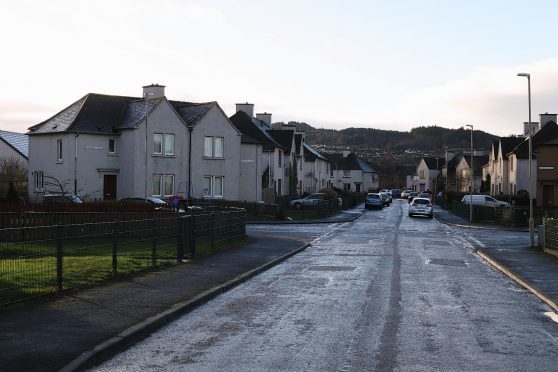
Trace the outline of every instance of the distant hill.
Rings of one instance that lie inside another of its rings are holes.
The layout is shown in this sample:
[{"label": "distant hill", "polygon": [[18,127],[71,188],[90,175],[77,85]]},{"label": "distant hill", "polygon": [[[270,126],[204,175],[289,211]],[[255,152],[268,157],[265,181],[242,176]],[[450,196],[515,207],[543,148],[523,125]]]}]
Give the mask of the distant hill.
[{"label": "distant hill", "polygon": [[[317,129],[306,123],[294,122],[287,123],[296,126],[298,130],[305,131],[306,135],[306,142],[310,144],[339,145],[359,145],[391,151],[410,149],[425,151],[442,149],[444,145],[453,148],[468,148],[470,144],[470,130],[465,128],[451,129],[435,126],[421,126],[414,128],[409,132],[376,129],[370,128],[349,128],[340,130],[326,129]],[[473,139],[475,148],[489,150],[492,141],[499,137],[475,129]],[[275,123],[274,125],[285,123]]]}]

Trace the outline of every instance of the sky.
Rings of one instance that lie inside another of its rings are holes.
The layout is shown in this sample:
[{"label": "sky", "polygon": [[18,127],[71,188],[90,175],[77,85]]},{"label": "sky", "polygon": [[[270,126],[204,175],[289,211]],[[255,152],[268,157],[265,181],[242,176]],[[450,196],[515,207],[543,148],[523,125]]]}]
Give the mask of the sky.
[{"label": "sky", "polygon": [[532,121],[537,121],[540,113],[558,113],[558,29],[555,24],[558,7],[557,1],[472,0],[464,1],[441,0],[295,1],[210,0],[202,1],[174,0],[98,0],[92,1],[48,0],[0,0],[0,33],[2,37],[2,56],[0,60],[0,130],[26,132],[28,127],[47,119],[88,93],[141,97],[143,85],[157,83],[165,86],[168,99],[195,102],[217,101],[229,116],[235,113],[235,102],[254,103],[256,112],[272,112],[274,121],[301,121],[316,127],[337,129],[360,127],[407,131],[414,127],[432,125],[456,129],[470,123],[476,129],[502,136],[522,133],[522,123],[528,121],[527,78],[515,76],[520,72],[531,73]]}]

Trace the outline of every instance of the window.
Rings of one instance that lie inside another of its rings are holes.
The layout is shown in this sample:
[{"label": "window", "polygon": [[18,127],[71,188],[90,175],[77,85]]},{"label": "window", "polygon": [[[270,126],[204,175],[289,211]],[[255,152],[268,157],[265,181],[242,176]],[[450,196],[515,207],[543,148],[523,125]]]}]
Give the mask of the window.
[{"label": "window", "polygon": [[162,175],[160,174],[154,174],[153,177],[153,188],[152,195],[155,196],[161,196],[161,189]]},{"label": "window", "polygon": [[63,156],[63,151],[62,140],[57,140],[57,162],[60,163],[62,162]]},{"label": "window", "polygon": [[223,156],[224,138],[222,137],[215,137],[215,141],[214,156],[218,158],[222,158]]},{"label": "window", "polygon": [[164,175],[164,195],[167,196],[173,195],[174,191],[174,175]]},{"label": "window", "polygon": [[334,173],[332,172],[334,172],[333,168],[330,168],[330,176],[331,178],[334,177]]},{"label": "window", "polygon": [[282,153],[279,149],[278,151],[278,167],[281,168],[282,166]]},{"label": "window", "polygon": [[343,170],[343,177],[347,178],[350,177],[350,170]]},{"label": "window", "polygon": [[169,196],[174,194],[174,175],[153,174],[153,189],[152,196]]},{"label": "window", "polygon": [[41,171],[35,171],[34,173],[33,171],[34,183],[34,187],[35,191],[42,191],[44,187],[44,173]]},{"label": "window", "polygon": [[204,142],[204,157],[223,158],[224,152],[224,137],[216,137],[206,136]]},{"label": "window", "polygon": [[203,189],[202,191],[203,197],[223,197],[224,177],[220,176],[205,176],[203,179]]},{"label": "window", "polygon": [[204,156],[207,157],[212,157],[213,153],[213,137],[205,137],[204,148]]},{"label": "window", "polygon": [[163,135],[159,133],[155,133],[153,137],[153,154],[157,154],[162,155],[162,149]]},{"label": "window", "polygon": [[164,155],[165,155],[169,156],[174,155],[174,134],[165,134],[164,137]]},{"label": "window", "polygon": [[344,186],[344,190],[348,191],[352,188],[350,186],[352,185],[349,183],[345,183]]},{"label": "window", "polygon": [[112,138],[109,138],[108,143],[108,153],[111,154],[115,154],[116,152],[116,139]]}]

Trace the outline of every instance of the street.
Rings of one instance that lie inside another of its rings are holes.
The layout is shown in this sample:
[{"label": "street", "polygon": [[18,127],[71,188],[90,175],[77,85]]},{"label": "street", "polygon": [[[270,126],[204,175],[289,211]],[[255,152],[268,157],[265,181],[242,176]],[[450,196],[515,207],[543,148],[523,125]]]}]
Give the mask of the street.
[{"label": "street", "polygon": [[396,200],[391,206],[378,211],[367,211],[355,222],[308,225],[252,225],[247,228],[248,234],[288,237],[312,243],[306,250],[196,309],[96,369],[100,371],[175,370],[209,371],[218,370],[253,371],[269,370],[350,371],[506,371],[515,370],[544,371],[555,370],[558,363],[558,325],[547,314],[550,308],[479,258],[473,249],[492,244],[509,245],[527,243],[528,235],[522,232],[500,232],[464,229],[445,225],[427,218],[408,218],[406,201]]}]

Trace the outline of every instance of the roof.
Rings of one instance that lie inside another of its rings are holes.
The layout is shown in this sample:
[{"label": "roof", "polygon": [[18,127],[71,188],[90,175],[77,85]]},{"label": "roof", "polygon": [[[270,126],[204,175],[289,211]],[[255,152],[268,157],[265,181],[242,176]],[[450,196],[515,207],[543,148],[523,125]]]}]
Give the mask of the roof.
[{"label": "roof", "polygon": [[327,158],[320,153],[305,142],[303,143],[304,153],[304,160],[307,161],[313,162],[314,161],[318,158],[325,161],[329,161]]},{"label": "roof", "polygon": [[25,134],[13,132],[4,131],[0,130],[0,139],[4,142],[9,146],[26,158],[28,158],[28,136]]},{"label": "roof", "polygon": [[[138,126],[153,109],[166,99],[164,97],[146,100],[142,98],[122,96],[118,96],[89,93],[49,119],[29,128],[31,134],[41,134],[67,132],[107,133],[113,133],[118,130],[134,128]],[[199,103],[194,103],[175,101],[168,101],[187,126],[194,126],[217,102]]]},{"label": "roof", "polygon": [[273,139],[266,129],[265,123],[258,119],[249,117],[244,111],[239,111],[229,118],[231,122],[242,134],[242,139],[249,137],[263,144],[263,151],[271,151],[275,148],[284,148],[278,142]]},{"label": "roof", "polygon": [[429,169],[436,170],[438,170],[442,169],[445,164],[445,158],[423,156],[422,158]]},{"label": "roof", "polygon": [[327,154],[326,156],[330,162],[336,165],[338,170],[361,170],[364,172],[375,172],[374,168],[363,160],[359,158],[353,153],[352,153],[345,157],[341,154],[336,153],[334,154]]},{"label": "roof", "polygon": [[[542,128],[535,134],[531,137],[532,143],[532,147],[533,151],[536,151],[538,145],[546,142],[551,141],[558,137],[558,125],[554,121],[550,121]],[[528,159],[529,155],[529,143],[528,139],[525,139],[512,150],[508,153],[515,153],[518,159]]]},{"label": "roof", "polygon": [[[488,162],[489,157],[487,156],[473,156],[473,172],[477,174],[482,171],[482,169]],[[470,167],[470,163],[471,157],[466,155],[459,157],[466,162],[468,167]]]},{"label": "roof", "polygon": [[463,156],[461,155],[457,155],[448,161],[447,168],[455,170],[456,167],[458,163],[459,163]]},{"label": "roof", "polygon": [[292,148],[293,138],[295,131],[289,129],[285,130],[279,129],[271,129],[273,130],[268,130],[268,132],[273,138],[276,141],[283,147],[284,147],[287,153],[290,153]]},{"label": "roof", "polygon": [[[521,143],[526,140],[525,138],[521,137],[503,137],[499,139],[501,145],[502,151],[502,156],[504,157],[517,146]],[[499,151],[499,146],[498,149]]]}]

